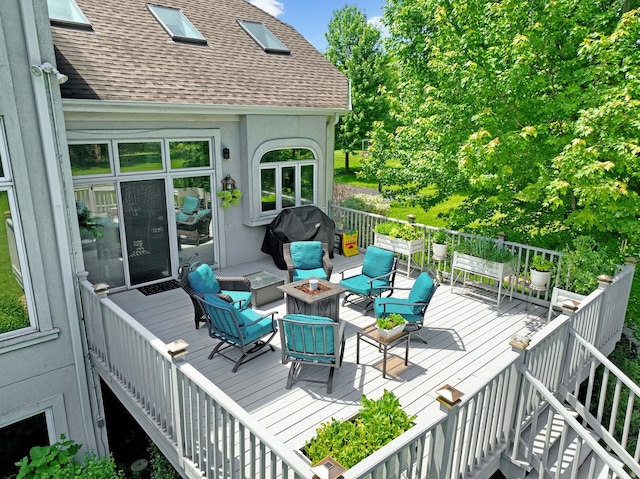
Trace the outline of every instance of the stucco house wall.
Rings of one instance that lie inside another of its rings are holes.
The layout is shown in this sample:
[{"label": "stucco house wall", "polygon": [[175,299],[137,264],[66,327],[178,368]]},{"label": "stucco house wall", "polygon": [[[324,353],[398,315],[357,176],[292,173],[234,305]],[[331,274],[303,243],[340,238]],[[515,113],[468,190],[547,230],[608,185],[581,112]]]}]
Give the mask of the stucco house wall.
[{"label": "stucco house wall", "polygon": [[46,87],[47,76],[34,77],[29,68],[55,59],[45,0],[4,0],[0,17],[0,64],[11,67],[0,68],[0,112],[10,164],[12,188],[18,206],[12,216],[19,243],[25,254],[21,265],[28,298],[33,298],[32,327],[0,335],[0,428],[43,412],[46,417],[49,440],[54,443],[63,433],[90,449],[97,449],[96,434],[83,355],[79,314],[74,291],[74,254],[70,239],[76,230],[68,221],[60,171],[56,165],[56,141],[65,143],[63,123],[54,126],[48,108],[52,105],[57,111],[58,118],[62,118],[59,89],[54,81],[50,96]]}]

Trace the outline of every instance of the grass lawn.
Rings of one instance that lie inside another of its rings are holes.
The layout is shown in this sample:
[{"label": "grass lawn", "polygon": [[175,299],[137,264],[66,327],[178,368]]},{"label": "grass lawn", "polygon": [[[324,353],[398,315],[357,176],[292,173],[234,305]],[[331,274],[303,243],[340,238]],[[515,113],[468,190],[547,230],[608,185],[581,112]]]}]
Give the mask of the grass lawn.
[{"label": "grass lawn", "polygon": [[[396,219],[407,220],[408,214],[414,214],[416,217],[416,222],[432,226],[441,227],[446,227],[445,221],[436,217],[440,213],[445,212],[460,205],[466,196],[463,194],[454,194],[449,200],[427,211],[419,207],[411,207],[403,206],[395,202],[391,202],[391,212],[389,216]],[[334,158],[334,182],[339,184],[376,189],[378,188],[378,183],[361,180],[358,174],[361,169],[362,156],[360,152],[349,154],[349,171],[347,172],[345,168],[345,155],[344,151],[335,151]],[[398,168],[399,164],[389,163],[387,166],[391,168]]]},{"label": "grass lawn", "polygon": [[[3,286],[0,289],[0,333],[6,332],[25,327],[29,325],[29,318],[24,303],[24,291],[14,276],[11,263],[7,233],[7,228],[5,216],[0,223],[0,284]],[[6,192],[0,192],[0,211],[9,211],[8,197]]]}]

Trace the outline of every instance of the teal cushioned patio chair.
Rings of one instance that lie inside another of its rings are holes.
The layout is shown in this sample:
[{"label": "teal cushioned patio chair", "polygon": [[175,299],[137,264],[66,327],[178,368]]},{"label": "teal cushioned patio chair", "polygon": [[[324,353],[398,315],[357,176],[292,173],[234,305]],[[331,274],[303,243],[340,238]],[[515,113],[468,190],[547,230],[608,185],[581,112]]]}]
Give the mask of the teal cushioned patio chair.
[{"label": "teal cushioned patio chair", "polygon": [[[422,272],[416,279],[412,287],[407,298],[381,297],[374,299],[374,310],[376,319],[388,316],[389,314],[396,313],[402,315],[406,320],[405,331],[415,332],[425,344],[427,342],[422,336],[420,332],[424,322],[425,312],[439,285],[436,273],[429,269],[425,272]],[[395,290],[407,290],[410,288],[404,288],[396,287]]]},{"label": "teal cushioned patio chair", "polygon": [[213,294],[233,305],[238,309],[244,309],[250,307],[252,299],[251,284],[248,278],[240,277],[223,277],[214,275],[213,271],[210,266],[204,263],[196,263],[192,265],[183,265],[181,268],[179,281],[180,285],[189,295],[192,301],[194,308],[194,314],[195,328],[199,329],[200,322],[206,321],[205,313],[197,299],[203,299],[205,294]]},{"label": "teal cushioned patio chair", "polygon": [[317,241],[297,241],[283,244],[283,258],[287,266],[289,282],[292,282],[313,277],[326,280],[330,279],[333,269],[333,265],[329,257],[328,244]]},{"label": "teal cushioned patio chair", "polygon": [[[277,324],[275,318],[275,311],[263,315],[251,309],[238,310],[232,305],[214,295],[206,294],[203,299],[197,298],[206,314],[207,321],[209,328],[209,336],[220,341],[209,354],[208,359],[212,359],[216,353],[230,360],[235,362],[232,372],[236,372],[240,365],[270,350],[275,351],[274,347],[269,344],[277,332]],[[236,348],[240,350],[241,355],[237,360],[223,353],[230,348]]]},{"label": "teal cushioned patio chair", "polygon": [[342,304],[345,305],[360,300],[364,299],[363,315],[372,307],[374,298],[379,296],[386,291],[390,296],[393,290],[396,272],[397,258],[394,252],[374,246],[369,246],[365,252],[360,274],[345,277],[346,270],[342,272],[342,279],[340,283],[347,291]]},{"label": "teal cushioned patio chair", "polygon": [[327,381],[307,378],[300,380],[327,384],[327,394],[331,394],[334,370],[341,367],[344,351],[345,339],[344,335],[345,321],[336,322],[326,317],[300,314],[290,314],[278,319],[281,340],[282,364],[292,363],[289,372],[286,388],[290,389],[300,373],[303,364],[329,367],[330,369]]}]

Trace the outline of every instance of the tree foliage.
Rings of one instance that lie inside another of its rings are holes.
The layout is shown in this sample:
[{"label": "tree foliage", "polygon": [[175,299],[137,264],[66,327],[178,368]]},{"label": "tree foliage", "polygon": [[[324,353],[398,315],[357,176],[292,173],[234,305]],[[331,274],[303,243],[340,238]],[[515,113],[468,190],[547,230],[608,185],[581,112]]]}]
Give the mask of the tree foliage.
[{"label": "tree foliage", "polygon": [[[442,0],[388,0],[384,18],[391,34],[386,47],[400,78],[397,93],[390,98],[390,110],[397,127],[389,131],[388,122],[377,124],[373,135],[372,156],[362,168],[365,175],[382,179],[387,195],[428,209],[458,191],[468,192],[468,199],[447,219],[450,227],[492,234],[503,229],[510,239],[558,248],[569,243],[576,234],[588,234],[600,239],[638,243],[640,202],[640,100],[638,82],[640,70],[639,15],[630,1],[586,2],[579,0],[530,1]],[[400,161],[402,168],[385,168],[387,160]],[[438,186],[434,194],[423,194],[428,185]]]},{"label": "tree foliage", "polygon": [[334,65],[348,77],[351,82],[351,93],[352,111],[341,118],[337,126],[336,147],[350,153],[362,149],[362,140],[367,139],[374,121],[384,121],[388,111],[388,100],[384,93],[389,80],[386,56],[382,48],[380,31],[375,27],[367,23],[366,15],[355,6],[348,5],[334,12],[325,35],[328,45],[326,56]]}]

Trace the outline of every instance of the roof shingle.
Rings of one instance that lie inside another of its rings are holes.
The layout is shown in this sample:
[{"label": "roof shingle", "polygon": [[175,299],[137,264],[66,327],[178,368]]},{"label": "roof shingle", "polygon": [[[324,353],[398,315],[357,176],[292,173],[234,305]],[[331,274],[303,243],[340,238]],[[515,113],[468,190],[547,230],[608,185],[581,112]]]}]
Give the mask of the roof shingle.
[{"label": "roof shingle", "polygon": [[[207,45],[173,42],[148,9],[144,0],[76,0],[91,23],[94,32],[52,25],[52,31],[58,68],[70,78],[62,87],[62,98],[186,104],[240,106],[266,106],[331,109],[346,109],[348,100],[348,80],[293,28],[243,0],[166,0],[161,5],[180,9],[207,40]],[[266,53],[237,23],[237,19],[264,23],[291,51],[290,55]]]}]

